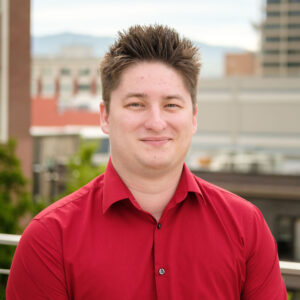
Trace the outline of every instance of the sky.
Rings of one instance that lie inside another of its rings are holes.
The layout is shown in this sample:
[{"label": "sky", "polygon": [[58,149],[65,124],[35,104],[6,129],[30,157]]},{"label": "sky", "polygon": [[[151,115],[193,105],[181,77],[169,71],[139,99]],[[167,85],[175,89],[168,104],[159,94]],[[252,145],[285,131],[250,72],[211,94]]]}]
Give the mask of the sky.
[{"label": "sky", "polygon": [[126,1],[118,0],[31,0],[31,31],[33,36],[40,36],[66,32],[86,34],[97,36],[116,36],[117,32],[135,24],[143,25],[156,23],[167,25],[176,29],[180,34],[197,41],[213,45],[241,47],[251,51],[259,48],[259,33],[254,29],[253,24],[258,24],[262,17],[262,6],[263,0],[149,0],[130,0]]}]

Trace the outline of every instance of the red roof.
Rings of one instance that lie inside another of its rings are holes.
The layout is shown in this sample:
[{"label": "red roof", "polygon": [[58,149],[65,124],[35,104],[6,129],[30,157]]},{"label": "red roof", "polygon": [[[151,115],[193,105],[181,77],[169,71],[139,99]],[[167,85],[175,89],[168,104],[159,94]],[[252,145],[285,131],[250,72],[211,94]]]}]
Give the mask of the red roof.
[{"label": "red roof", "polygon": [[50,126],[61,127],[69,125],[80,126],[99,126],[99,113],[92,112],[83,110],[73,109],[66,110],[62,112],[58,112],[57,98],[37,98],[32,98],[32,107],[31,122],[31,126]]}]

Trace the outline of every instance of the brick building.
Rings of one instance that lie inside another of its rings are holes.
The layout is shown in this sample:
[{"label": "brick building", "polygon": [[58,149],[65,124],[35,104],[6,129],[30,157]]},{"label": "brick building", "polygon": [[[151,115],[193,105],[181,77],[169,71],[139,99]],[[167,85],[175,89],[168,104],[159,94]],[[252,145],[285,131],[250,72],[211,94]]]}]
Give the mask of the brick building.
[{"label": "brick building", "polygon": [[225,76],[253,76],[257,74],[257,58],[255,54],[251,52],[244,52],[242,53],[229,53],[225,55]]},{"label": "brick building", "polygon": [[18,144],[17,150],[17,154],[21,161],[23,170],[27,177],[31,177],[32,169],[32,143],[29,131],[30,125],[30,29],[30,0],[0,0],[0,24],[1,28],[0,49],[1,54],[0,65],[0,142],[5,143],[10,138],[16,139]]}]

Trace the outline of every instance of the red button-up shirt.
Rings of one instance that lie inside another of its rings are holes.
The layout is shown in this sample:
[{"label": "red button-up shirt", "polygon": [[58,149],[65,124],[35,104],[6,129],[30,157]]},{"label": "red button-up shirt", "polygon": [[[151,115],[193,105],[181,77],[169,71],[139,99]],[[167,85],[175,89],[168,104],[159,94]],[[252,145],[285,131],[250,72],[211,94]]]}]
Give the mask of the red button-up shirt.
[{"label": "red button-up shirt", "polygon": [[36,216],[25,231],[17,248],[9,277],[7,291],[7,299],[37,300],[41,299],[62,300],[70,299],[145,300],[190,300],[195,299],[210,300],[214,299],[223,300],[247,299],[260,300],[286,300],[286,291],[281,276],[278,261],[276,244],[260,212],[255,206],[233,194],[197,178],[184,166],[180,182],[174,195],[165,209],[158,223],[149,213],[143,211],[109,162],[106,172],[76,192],[55,203]]}]

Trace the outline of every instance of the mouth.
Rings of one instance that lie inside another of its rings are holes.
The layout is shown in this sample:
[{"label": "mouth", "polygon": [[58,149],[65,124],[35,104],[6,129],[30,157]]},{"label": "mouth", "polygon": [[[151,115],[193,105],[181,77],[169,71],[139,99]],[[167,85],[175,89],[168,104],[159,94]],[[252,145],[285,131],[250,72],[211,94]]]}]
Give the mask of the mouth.
[{"label": "mouth", "polygon": [[139,140],[145,143],[150,145],[157,146],[164,145],[171,141],[172,139],[168,137],[145,137],[147,138],[142,138]]}]

